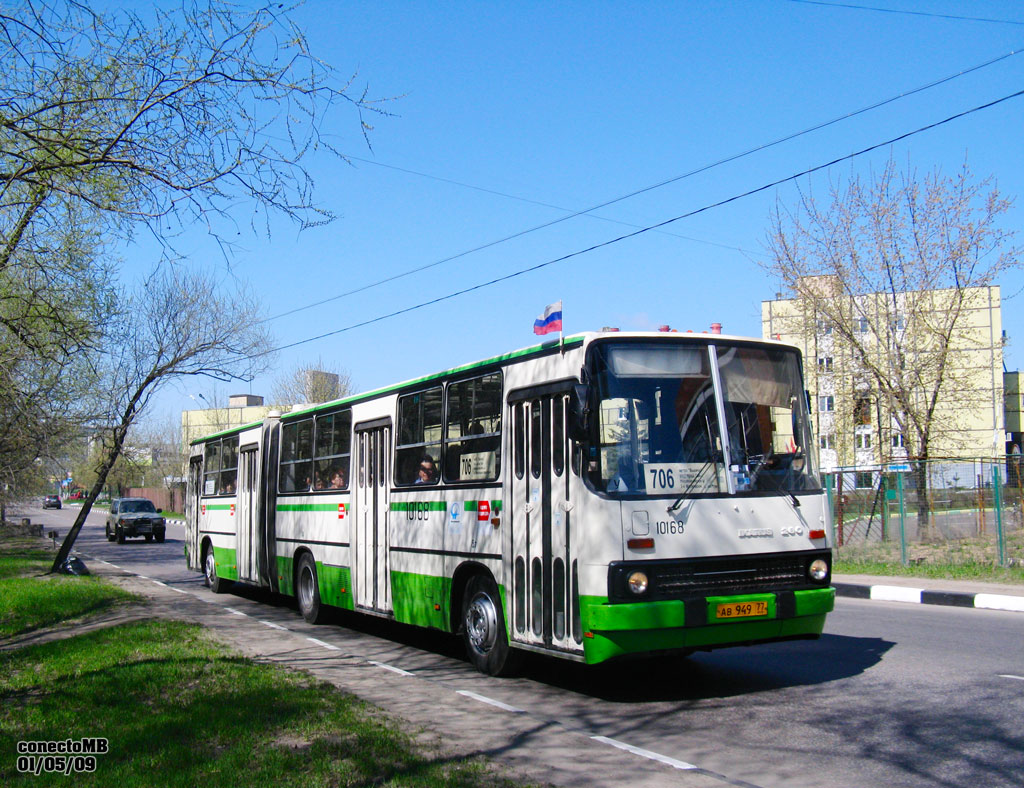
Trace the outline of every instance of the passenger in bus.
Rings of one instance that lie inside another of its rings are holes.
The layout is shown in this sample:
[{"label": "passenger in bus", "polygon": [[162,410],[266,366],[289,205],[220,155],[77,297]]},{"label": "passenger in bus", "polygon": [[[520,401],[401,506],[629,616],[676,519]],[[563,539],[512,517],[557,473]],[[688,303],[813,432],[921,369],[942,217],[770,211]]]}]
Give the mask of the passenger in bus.
[{"label": "passenger in bus", "polygon": [[425,455],[420,464],[414,484],[430,484],[436,482],[436,467],[433,458],[429,455]]},{"label": "passenger in bus", "polygon": [[620,450],[617,463],[617,472],[609,479],[607,491],[612,492],[627,492],[632,489],[636,489],[636,479],[631,452]]},{"label": "passenger in bus", "polygon": [[330,485],[332,489],[343,489],[346,485],[345,471],[343,467],[338,467],[333,470],[330,479],[331,483]]}]

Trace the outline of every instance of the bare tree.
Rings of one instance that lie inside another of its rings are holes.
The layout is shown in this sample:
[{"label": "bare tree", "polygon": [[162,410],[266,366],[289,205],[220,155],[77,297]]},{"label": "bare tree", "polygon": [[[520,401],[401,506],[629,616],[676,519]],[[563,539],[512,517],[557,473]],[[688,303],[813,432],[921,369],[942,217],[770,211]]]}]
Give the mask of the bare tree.
[{"label": "bare tree", "polygon": [[217,0],[188,0],[171,10],[93,12],[87,3],[37,0],[0,12],[0,56],[6,72],[0,90],[0,271],[20,252],[37,251],[47,228],[64,226],[66,206],[102,217],[108,237],[130,238],[142,226],[164,244],[173,235],[198,224],[223,241],[236,234],[234,226],[220,223],[242,198],[263,208],[255,217],[285,214],[305,228],[334,218],[330,210],[315,203],[313,179],[302,160],[318,148],[338,155],[319,133],[337,103],[353,108],[365,136],[367,113],[380,112],[380,105],[337,78],[329,67],[310,53],[304,34],[289,18],[290,8],[274,2],[253,8]]},{"label": "bare tree", "polygon": [[171,380],[191,376],[203,376],[226,380],[253,376],[267,363],[270,339],[260,318],[261,310],[255,299],[237,287],[227,294],[221,291],[212,275],[185,271],[182,267],[164,267],[120,303],[118,313],[108,328],[108,354],[104,357],[103,384],[110,397],[107,410],[111,417],[99,432],[103,442],[95,480],[77,517],[54,560],[53,570],[57,572],[65,560],[92,506],[124,448],[127,435],[154,395]]},{"label": "bare tree", "polygon": [[907,458],[916,462],[921,522],[927,521],[924,465],[937,445],[956,446],[966,411],[959,403],[987,387],[989,396],[994,396],[991,374],[962,363],[972,350],[993,345],[990,335],[980,336],[971,311],[987,307],[988,287],[996,283],[1000,274],[1019,264],[1019,250],[1011,246],[1013,233],[999,224],[1011,206],[989,179],[975,180],[966,164],[952,178],[935,171],[921,179],[915,171],[900,172],[891,160],[871,184],[854,177],[845,186],[831,184],[828,202],[821,205],[809,192],[803,192],[795,209],[775,208],[767,241],[772,258],[767,267],[796,301],[789,332],[805,338],[809,347],[832,348],[830,373],[848,390],[849,412],[836,414],[837,425],[877,422],[879,448],[902,442]]},{"label": "bare tree", "polygon": [[270,397],[274,404],[280,406],[289,406],[299,404],[311,404],[327,402],[347,396],[354,392],[350,375],[347,370],[325,362],[319,357],[315,363],[299,364],[275,379]]}]

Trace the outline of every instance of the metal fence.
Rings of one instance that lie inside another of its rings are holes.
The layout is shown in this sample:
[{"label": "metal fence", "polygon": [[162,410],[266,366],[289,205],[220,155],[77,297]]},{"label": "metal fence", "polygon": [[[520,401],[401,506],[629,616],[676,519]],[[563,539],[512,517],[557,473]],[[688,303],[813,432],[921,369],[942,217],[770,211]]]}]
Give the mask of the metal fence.
[{"label": "metal fence", "polygon": [[875,468],[843,468],[823,474],[833,513],[837,556],[847,561],[896,563],[1007,566],[1024,566],[1024,480],[1019,458],[1008,459],[946,460],[906,463]]}]

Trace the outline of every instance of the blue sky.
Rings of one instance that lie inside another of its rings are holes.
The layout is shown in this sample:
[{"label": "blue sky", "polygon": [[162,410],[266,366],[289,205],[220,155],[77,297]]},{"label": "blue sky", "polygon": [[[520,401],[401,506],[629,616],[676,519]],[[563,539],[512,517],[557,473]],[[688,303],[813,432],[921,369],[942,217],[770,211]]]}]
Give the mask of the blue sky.
[{"label": "blue sky", "polygon": [[[281,222],[270,237],[242,236],[231,270],[262,297],[271,316],[490,244],[425,271],[270,322],[279,345],[293,343],[435,299],[707,206],[1024,89],[1024,54],[1016,55],[917,95],[600,209],[497,244],[502,239],[703,167],[1024,48],[1024,3],[873,0],[862,5],[921,13],[897,13],[785,0],[677,2],[335,2],[311,0],[294,15],[308,34],[314,52],[374,97],[392,97],[389,117],[375,118],[368,150],[353,115],[338,111],[329,128],[332,143],[353,157],[349,165],[324,155],[307,162],[316,177],[321,203],[340,215],[333,224],[300,233]],[[760,304],[779,288],[760,268],[769,213],[776,200],[793,205],[797,186],[789,183],[481,290],[280,353],[276,369],[246,385],[190,381],[167,390],[158,407],[169,415],[197,405],[187,395],[268,394],[275,374],[302,361],[348,368],[358,391],[365,390],[532,344],[532,321],[551,300],[563,299],[566,333],[609,326],[648,330],[663,324],[700,331],[719,321],[727,333],[760,336]],[[1019,198],[1007,224],[1019,228],[1024,210],[1023,96],[799,180],[821,193],[830,180],[878,172],[890,155],[925,172],[937,167],[952,175],[967,157],[976,176],[994,175],[1002,192]],[[1002,280],[1008,367],[1024,366],[1024,273]],[[222,266],[217,249],[198,245],[190,253]],[[956,16],[998,19],[1007,23],[948,18]]]}]

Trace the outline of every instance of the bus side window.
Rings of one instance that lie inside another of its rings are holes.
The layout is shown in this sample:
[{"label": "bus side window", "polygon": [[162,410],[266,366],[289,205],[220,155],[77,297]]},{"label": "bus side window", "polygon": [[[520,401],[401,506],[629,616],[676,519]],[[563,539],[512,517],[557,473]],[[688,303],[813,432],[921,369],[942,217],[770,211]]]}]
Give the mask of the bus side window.
[{"label": "bus side window", "polygon": [[500,467],[501,415],[502,376],[499,372],[485,376],[451,384],[447,388],[447,415],[445,424],[444,473],[446,481],[492,481],[497,479]]},{"label": "bus side window", "polygon": [[[417,484],[421,462],[428,459],[435,469],[440,466],[442,422],[442,388],[437,387],[400,397],[398,401],[398,418],[396,448],[395,483],[401,485]],[[427,483],[438,482],[436,469],[433,477]]]},{"label": "bus side window", "polygon": [[312,419],[305,419],[301,421],[286,424],[282,426],[282,438],[280,468],[280,492],[295,492],[309,490],[312,484]]}]

